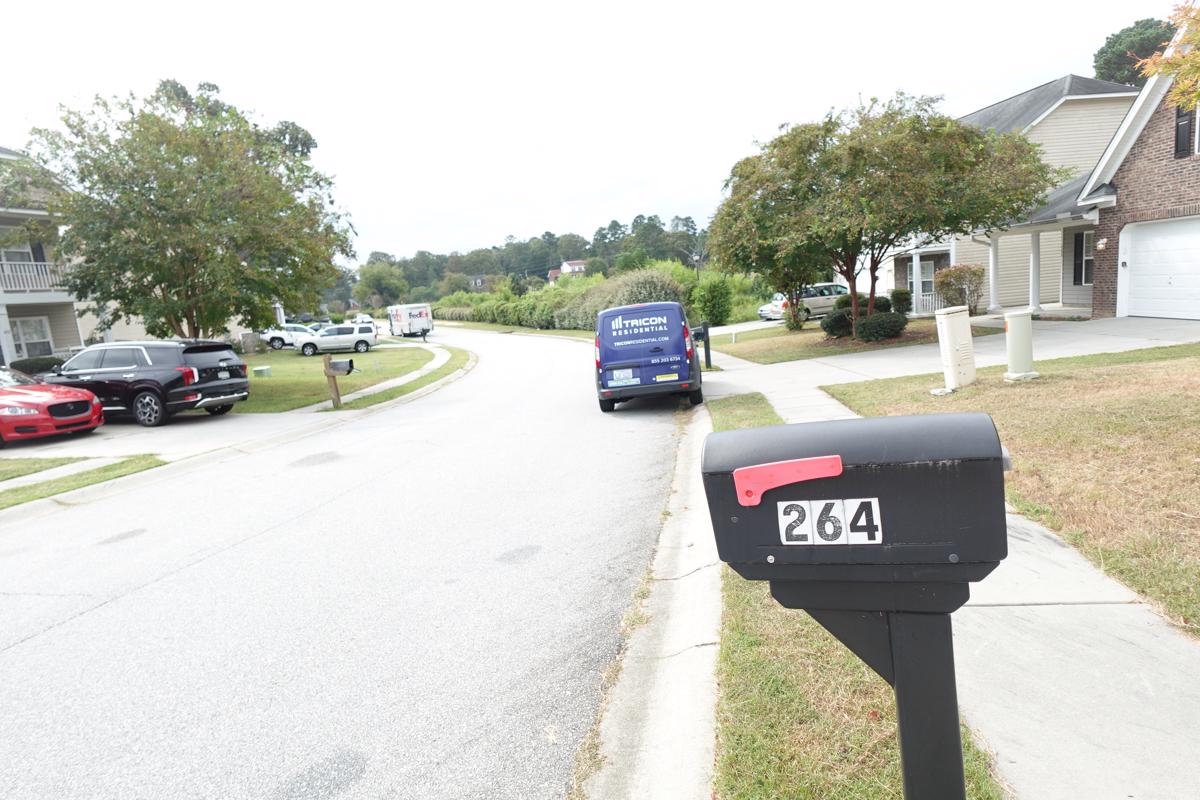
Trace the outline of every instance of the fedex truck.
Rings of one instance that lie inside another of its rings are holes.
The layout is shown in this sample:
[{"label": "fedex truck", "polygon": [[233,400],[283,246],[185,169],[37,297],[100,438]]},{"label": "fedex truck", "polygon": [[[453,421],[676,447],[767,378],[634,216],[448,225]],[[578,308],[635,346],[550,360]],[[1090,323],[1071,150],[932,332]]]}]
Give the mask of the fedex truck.
[{"label": "fedex truck", "polygon": [[431,305],[426,303],[389,306],[387,309],[390,331],[393,336],[422,336],[433,330],[433,321]]}]

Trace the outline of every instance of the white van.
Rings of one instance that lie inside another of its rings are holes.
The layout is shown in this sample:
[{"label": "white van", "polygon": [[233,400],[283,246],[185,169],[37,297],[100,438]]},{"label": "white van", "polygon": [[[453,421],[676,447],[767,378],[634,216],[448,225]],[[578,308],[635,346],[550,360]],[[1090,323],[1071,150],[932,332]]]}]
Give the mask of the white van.
[{"label": "white van", "polygon": [[390,331],[393,336],[420,336],[433,330],[433,321],[431,305],[426,303],[389,306],[387,309]]}]

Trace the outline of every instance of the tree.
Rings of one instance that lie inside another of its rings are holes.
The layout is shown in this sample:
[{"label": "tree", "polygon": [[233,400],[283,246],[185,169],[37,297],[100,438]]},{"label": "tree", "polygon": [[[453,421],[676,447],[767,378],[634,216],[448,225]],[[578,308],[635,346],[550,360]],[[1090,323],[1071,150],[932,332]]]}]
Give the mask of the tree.
[{"label": "tree", "polygon": [[1177,7],[1171,18],[1171,26],[1185,30],[1168,54],[1165,47],[1162,52],[1153,52],[1137,65],[1146,78],[1156,74],[1163,74],[1172,77],[1172,83],[1167,100],[1173,105],[1186,111],[1194,110],[1200,97],[1200,9],[1189,3]]},{"label": "tree", "polygon": [[1042,163],[1037,146],[1018,134],[996,135],[937,113],[935,98],[915,98],[900,93],[887,102],[873,100],[844,115],[828,118],[836,133],[828,151],[815,215],[817,239],[823,242],[833,264],[849,285],[854,318],[859,316],[855,278],[864,266],[869,277],[868,315],[873,312],[878,270],[886,258],[895,253],[975,231],[1002,228],[1033,208],[1050,188],[1070,175]]},{"label": "tree", "polygon": [[1141,87],[1148,78],[1141,73],[1138,63],[1150,57],[1172,38],[1176,29],[1172,24],[1152,18],[1146,18],[1110,35],[1094,55],[1095,78]]},{"label": "tree", "polygon": [[785,294],[789,301],[789,327],[798,328],[804,323],[801,314],[803,288],[815,282],[827,260],[822,244],[810,236],[813,228],[809,222],[820,183],[819,157],[828,147],[834,131],[829,122],[795,126],[784,135],[763,146],[759,154],[745,158],[735,164],[724,186],[728,195],[718,208],[709,229],[709,246],[723,267],[757,275],[774,290]]},{"label": "tree", "polygon": [[443,297],[461,291],[468,291],[470,288],[470,282],[468,278],[460,273],[447,273],[439,283],[438,290],[438,296]]},{"label": "tree", "polygon": [[388,306],[395,303],[406,295],[409,289],[409,285],[399,267],[392,263],[378,260],[362,266],[358,272],[358,280],[354,288],[354,298],[364,305]]},{"label": "tree", "polygon": [[305,130],[290,121],[265,129],[222,100],[217,86],[201,83],[194,94],[175,81],[163,81],[149,98],[98,99],[88,111],[63,111],[63,131],[33,130],[35,165],[29,165],[29,187],[45,196],[47,209],[65,231],[57,243],[60,256],[75,263],[67,278],[67,289],[89,301],[108,326],[123,318],[139,317],[152,336],[207,337],[225,332],[231,318],[252,329],[273,323],[275,301],[290,309],[312,308],[340,275],[333,258],[353,255],[347,220],[335,210],[331,180],[314,169],[307,158],[317,144]]}]

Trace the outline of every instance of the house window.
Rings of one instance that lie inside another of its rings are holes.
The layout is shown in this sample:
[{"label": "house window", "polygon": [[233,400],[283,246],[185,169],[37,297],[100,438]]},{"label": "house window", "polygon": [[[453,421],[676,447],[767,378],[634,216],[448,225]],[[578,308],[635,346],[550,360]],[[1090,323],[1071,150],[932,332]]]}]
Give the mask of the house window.
[{"label": "house window", "polygon": [[48,317],[12,317],[10,321],[15,346],[18,357],[25,358],[51,355],[54,350]]},{"label": "house window", "polygon": [[1075,233],[1074,258],[1074,267],[1073,284],[1079,286],[1089,286],[1093,284],[1094,264],[1094,230]]},{"label": "house window", "polygon": [[1189,157],[1194,151],[1194,135],[1195,111],[1186,111],[1177,107],[1176,112],[1175,143],[1174,154],[1176,158]]}]

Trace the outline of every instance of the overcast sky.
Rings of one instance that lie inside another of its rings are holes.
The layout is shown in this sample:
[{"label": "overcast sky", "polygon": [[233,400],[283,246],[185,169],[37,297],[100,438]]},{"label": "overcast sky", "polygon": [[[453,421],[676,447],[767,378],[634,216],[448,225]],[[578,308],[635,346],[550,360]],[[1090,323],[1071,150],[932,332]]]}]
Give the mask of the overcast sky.
[{"label": "overcast sky", "polygon": [[1140,18],[1168,16],[1171,0],[1096,0],[1083,6],[1054,0],[1003,2],[668,2],[555,2],[289,3],[227,2],[91,2],[11,3],[4,10],[9,73],[4,83],[0,145],[23,148],[31,127],[57,124],[57,106],[84,107],[95,94],[149,93],[161,78],[217,83],[224,97],[268,125],[285,118],[305,126],[319,142],[314,161],[335,178],[338,201],[352,217],[360,259],[375,249],[408,256],[417,250],[464,251],[550,231],[590,235],[613,217],[626,223],[637,214],[690,215],[705,226],[721,197],[721,186],[732,164],[787,123],[808,121],[864,98],[905,92],[943,96],[947,113],[962,114],[1068,73],[1092,76],[1092,55],[1108,35]]}]

